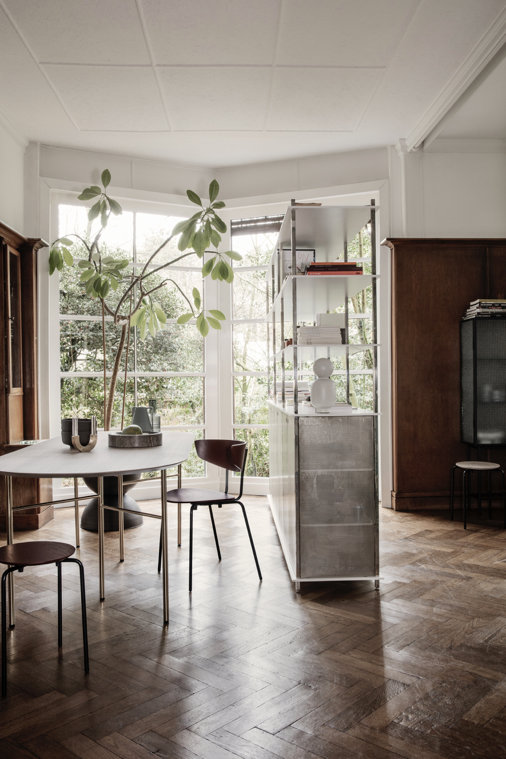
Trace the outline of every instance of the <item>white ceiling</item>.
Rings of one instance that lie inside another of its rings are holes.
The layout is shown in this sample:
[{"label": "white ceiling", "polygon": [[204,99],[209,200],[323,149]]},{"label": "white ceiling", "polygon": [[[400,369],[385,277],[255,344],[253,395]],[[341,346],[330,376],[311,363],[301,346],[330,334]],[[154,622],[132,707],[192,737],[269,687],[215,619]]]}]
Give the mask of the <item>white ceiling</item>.
[{"label": "white ceiling", "polygon": [[[489,61],[501,51],[506,39],[506,0],[0,0],[0,118],[21,139],[55,145],[107,151],[202,166],[216,167],[390,145],[406,138],[409,148],[418,145],[436,127],[449,108],[479,75],[483,80],[462,105],[453,107],[457,136],[506,138],[506,64],[493,68]],[[441,132],[453,136],[450,118]],[[488,78],[482,72],[488,64],[492,72]]]}]

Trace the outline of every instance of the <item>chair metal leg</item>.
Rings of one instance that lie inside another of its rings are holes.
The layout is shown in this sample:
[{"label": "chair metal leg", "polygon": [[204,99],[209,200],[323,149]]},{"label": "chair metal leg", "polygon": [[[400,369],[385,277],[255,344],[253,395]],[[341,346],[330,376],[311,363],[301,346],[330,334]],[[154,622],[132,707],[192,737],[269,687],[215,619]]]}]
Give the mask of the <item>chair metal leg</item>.
[{"label": "chair metal leg", "polygon": [[249,524],[247,517],[245,508],[242,502],[238,501],[237,502],[241,507],[245,522],[255,562],[259,579],[263,580],[257,556],[252,536]]},{"label": "chair metal leg", "polygon": [[57,570],[57,586],[58,608],[58,648],[62,648],[62,577],[61,562],[56,562]]},{"label": "chair metal leg", "polygon": [[210,503],[208,506],[212,525],[215,542],[216,547],[219,561],[221,562],[222,558],[216,529],[213,511],[212,510],[212,506]]},{"label": "chair metal leg", "polygon": [[81,561],[78,559],[73,557],[69,557],[62,561],[74,563],[78,565],[80,580],[81,604],[82,629],[83,641],[83,647],[84,665],[85,673],[89,673],[89,653],[88,642],[87,621],[86,598],[84,568]]}]

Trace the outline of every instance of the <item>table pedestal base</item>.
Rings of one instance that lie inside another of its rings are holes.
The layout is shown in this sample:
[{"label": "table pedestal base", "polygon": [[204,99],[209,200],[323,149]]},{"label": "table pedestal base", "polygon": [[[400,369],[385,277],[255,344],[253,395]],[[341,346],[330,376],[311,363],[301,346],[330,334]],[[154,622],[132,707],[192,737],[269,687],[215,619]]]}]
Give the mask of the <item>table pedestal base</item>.
[{"label": "table pedestal base", "polygon": [[[92,498],[85,507],[81,517],[81,525],[82,529],[93,532],[98,532],[98,498]],[[143,523],[143,518],[141,514],[137,502],[130,496],[125,493],[123,501],[124,508],[135,510],[139,510],[139,514],[124,513],[124,525],[125,529],[136,527]],[[104,510],[104,532],[118,531],[119,527],[119,513],[106,508]],[[115,507],[119,506],[117,496],[113,496],[107,495],[105,501],[105,506],[109,505]]]}]

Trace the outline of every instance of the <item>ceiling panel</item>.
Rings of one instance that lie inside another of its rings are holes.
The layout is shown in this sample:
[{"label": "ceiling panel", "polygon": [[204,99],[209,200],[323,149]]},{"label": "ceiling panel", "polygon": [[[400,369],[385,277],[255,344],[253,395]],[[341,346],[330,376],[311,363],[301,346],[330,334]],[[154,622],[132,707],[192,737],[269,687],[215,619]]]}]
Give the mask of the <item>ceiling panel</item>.
[{"label": "ceiling panel", "polygon": [[183,0],[141,0],[141,5],[151,46],[156,64],[174,64],[203,65],[232,64],[243,65],[260,64],[264,65],[272,63],[274,59],[280,4],[279,0],[209,0],[202,2]]},{"label": "ceiling panel", "polygon": [[4,4],[26,43],[39,62],[86,63],[106,64],[111,63],[148,64],[150,60],[135,0],[62,0],[58,2],[43,0],[4,0]]},{"label": "ceiling panel", "polygon": [[382,75],[381,69],[357,68],[353,69],[285,68],[277,68],[274,72],[270,111],[267,122],[267,127],[272,130],[335,131],[350,131],[355,129],[372,94]]},{"label": "ceiling panel", "polygon": [[150,131],[167,130],[168,126],[155,77],[151,68],[133,67],[90,66],[69,66],[46,64],[44,69],[60,96],[78,129],[87,130]]},{"label": "ceiling panel", "polygon": [[263,128],[264,124],[270,86],[271,69],[263,67],[207,67],[159,67],[159,76],[166,99],[169,117],[172,127],[177,130],[205,131],[226,130],[258,130]]},{"label": "ceiling panel", "polygon": [[421,0],[385,0],[373,3],[368,0],[318,0],[317,4],[302,0],[291,0],[283,6],[276,63],[285,65],[332,66],[386,66]]}]

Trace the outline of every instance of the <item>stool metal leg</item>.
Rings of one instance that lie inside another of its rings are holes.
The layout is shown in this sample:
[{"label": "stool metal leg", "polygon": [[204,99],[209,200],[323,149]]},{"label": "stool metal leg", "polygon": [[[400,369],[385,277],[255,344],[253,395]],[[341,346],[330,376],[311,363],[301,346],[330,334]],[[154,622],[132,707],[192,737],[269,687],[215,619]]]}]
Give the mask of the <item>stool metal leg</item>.
[{"label": "stool metal leg", "polygon": [[468,470],[464,470],[463,475],[463,526],[465,530],[467,527],[467,512],[469,505],[470,499],[470,495],[469,493],[470,489],[469,478],[469,474],[470,474]]},{"label": "stool metal leg", "polygon": [[62,577],[61,562],[57,562],[57,589],[58,611],[58,647],[61,648],[62,646]]},{"label": "stool metal leg", "polygon": [[[1,584],[1,624],[2,628],[1,632],[2,638],[1,644],[2,650],[1,659],[2,657],[2,679],[1,688],[2,698],[6,697],[7,691],[7,595],[6,590],[7,578],[11,576],[17,569],[16,567],[9,567],[2,573]],[[21,569],[17,571],[23,571]]]},{"label": "stool metal leg", "polygon": [[454,465],[451,470],[450,479],[450,518],[452,522],[454,519],[454,488],[455,470],[458,468]]},{"label": "stool metal leg", "polygon": [[82,563],[79,559],[72,557],[68,557],[64,562],[71,562],[77,564],[79,569],[80,581],[81,603],[82,630],[83,640],[84,667],[85,673],[89,673],[89,652],[88,643],[87,622],[86,599],[84,569]]}]

